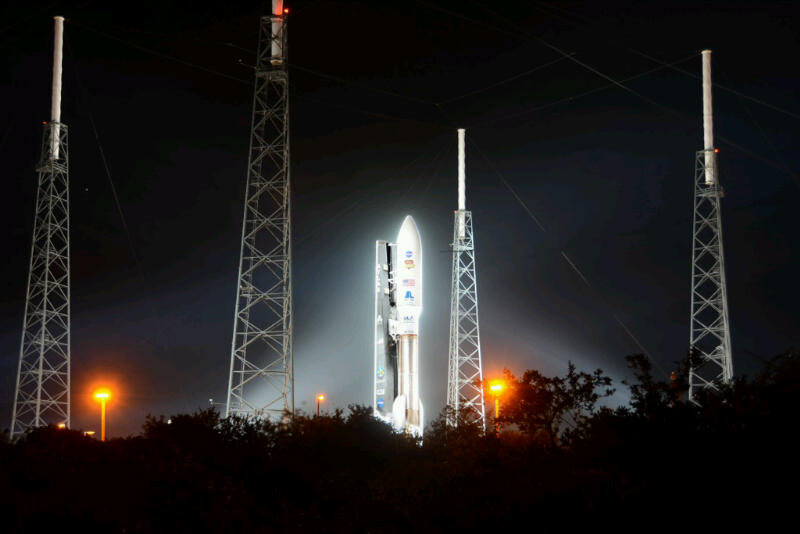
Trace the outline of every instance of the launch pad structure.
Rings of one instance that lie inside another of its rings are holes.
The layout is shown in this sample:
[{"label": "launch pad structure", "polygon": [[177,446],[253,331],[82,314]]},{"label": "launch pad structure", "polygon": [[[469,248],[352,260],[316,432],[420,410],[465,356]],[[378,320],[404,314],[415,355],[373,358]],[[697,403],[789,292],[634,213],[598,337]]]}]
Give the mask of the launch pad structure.
[{"label": "launch pad structure", "polygon": [[271,16],[261,17],[255,80],[251,133],[231,353],[230,370],[225,417],[235,415],[280,418],[294,412],[293,325],[292,288],[289,122],[289,98],[286,19],[289,11],[284,9],[282,0],[273,0]]},{"label": "launch pad structure", "polygon": [[70,247],[69,220],[69,167],[67,126],[61,122],[61,87],[63,48],[63,17],[56,16],[55,24],[54,55],[50,122],[45,123],[40,161],[37,166],[38,180],[31,254],[11,427],[11,437],[15,439],[30,429],[51,424],[62,424],[69,428],[71,423],[70,384]]},{"label": "launch pad structure", "polygon": [[720,207],[723,191],[718,179],[717,150],[714,146],[713,129],[711,69],[711,50],[703,50],[702,56],[703,123],[704,131],[704,149],[696,153],[694,189],[694,214],[693,219],[690,330],[689,344],[696,360],[692,365],[689,376],[689,399],[693,401],[699,388],[716,388],[718,383],[730,383],[733,377],[732,357]]},{"label": "launch pad structure", "polygon": [[479,425],[484,432],[486,427],[478,306],[476,268],[472,216],[471,211],[465,209],[465,129],[458,129],[458,209],[454,214],[454,228],[452,265],[448,377],[447,394],[447,405],[449,409],[449,423],[456,426],[460,420],[470,420]]}]

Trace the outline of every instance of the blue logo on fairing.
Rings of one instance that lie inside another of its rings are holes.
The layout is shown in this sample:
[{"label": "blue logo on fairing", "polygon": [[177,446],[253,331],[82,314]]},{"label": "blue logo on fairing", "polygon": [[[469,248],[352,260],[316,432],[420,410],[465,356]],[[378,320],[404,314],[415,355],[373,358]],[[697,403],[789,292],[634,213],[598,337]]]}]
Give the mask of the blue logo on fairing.
[{"label": "blue logo on fairing", "polygon": [[377,405],[379,409],[382,409],[384,406],[385,402],[383,397],[379,397],[377,400]]}]

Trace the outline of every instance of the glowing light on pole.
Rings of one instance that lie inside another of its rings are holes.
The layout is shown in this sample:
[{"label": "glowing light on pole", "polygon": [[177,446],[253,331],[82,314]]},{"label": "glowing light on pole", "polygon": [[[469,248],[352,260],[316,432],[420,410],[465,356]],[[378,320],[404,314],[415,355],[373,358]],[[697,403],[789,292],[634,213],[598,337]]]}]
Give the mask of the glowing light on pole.
[{"label": "glowing light on pole", "polygon": [[102,390],[94,393],[94,398],[101,402],[101,441],[105,441],[106,431],[106,403],[110,396],[110,393],[106,390]]},{"label": "glowing light on pole", "polygon": [[320,404],[325,400],[325,396],[322,394],[318,394],[316,398],[317,404],[317,417],[321,416],[320,415]]},{"label": "glowing light on pole", "polygon": [[494,415],[495,423],[495,432],[496,436],[499,436],[499,425],[498,421],[499,413],[499,398],[502,393],[504,389],[504,383],[501,381],[491,381],[489,388],[491,392],[494,396],[495,402],[495,411]]}]

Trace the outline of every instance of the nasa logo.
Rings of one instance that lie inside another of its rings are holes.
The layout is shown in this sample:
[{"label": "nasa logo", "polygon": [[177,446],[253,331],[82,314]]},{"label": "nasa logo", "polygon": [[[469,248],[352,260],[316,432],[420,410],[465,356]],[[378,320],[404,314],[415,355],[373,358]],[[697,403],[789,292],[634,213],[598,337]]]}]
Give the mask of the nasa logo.
[{"label": "nasa logo", "polygon": [[410,259],[408,259],[404,261],[405,267],[408,269],[413,269],[415,266],[414,261]]},{"label": "nasa logo", "polygon": [[409,250],[408,252],[407,250],[405,254],[406,258],[411,258],[413,256],[413,252]]},{"label": "nasa logo", "polygon": [[377,401],[377,405],[379,409],[382,409],[384,406],[385,402],[383,397],[378,397]]},{"label": "nasa logo", "polygon": [[378,378],[383,378],[385,375],[385,371],[384,367],[379,367],[377,371],[377,374]]}]

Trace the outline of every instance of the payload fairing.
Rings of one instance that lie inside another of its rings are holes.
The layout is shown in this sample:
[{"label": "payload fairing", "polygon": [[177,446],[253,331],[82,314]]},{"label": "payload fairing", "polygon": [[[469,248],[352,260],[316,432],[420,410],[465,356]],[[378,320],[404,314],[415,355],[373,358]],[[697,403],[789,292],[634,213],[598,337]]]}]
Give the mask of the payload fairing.
[{"label": "payload fairing", "polygon": [[424,426],[423,409],[419,394],[419,319],[422,312],[422,252],[420,234],[412,216],[407,216],[400,229],[396,243],[376,241],[375,331],[374,366],[374,410],[377,417],[392,424],[394,428],[421,437]]}]

